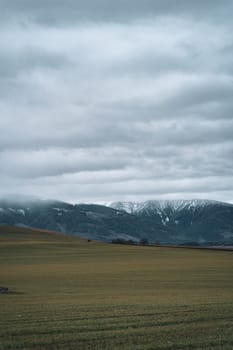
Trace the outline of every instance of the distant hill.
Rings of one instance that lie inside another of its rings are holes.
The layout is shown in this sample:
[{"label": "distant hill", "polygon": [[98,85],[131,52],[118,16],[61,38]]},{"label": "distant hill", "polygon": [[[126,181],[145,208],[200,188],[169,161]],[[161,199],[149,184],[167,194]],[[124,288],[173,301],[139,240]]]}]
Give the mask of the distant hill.
[{"label": "distant hill", "polygon": [[233,205],[216,201],[200,200],[168,201],[122,202],[117,202],[111,203],[107,206],[91,204],[72,204],[56,201],[48,201],[34,199],[21,201],[11,200],[0,200],[0,225],[14,225],[20,227],[33,227],[46,230],[58,231],[87,238],[100,240],[109,242],[118,238],[125,240],[130,240],[139,241],[142,239],[146,239],[150,242],[176,244],[233,244]]},{"label": "distant hill", "polygon": [[6,242],[4,243],[11,242],[9,243],[16,242],[14,243],[24,242],[28,242],[26,243],[33,242],[39,243],[42,242],[47,242],[45,243],[54,242],[58,243],[61,242],[69,242],[73,237],[69,235],[56,232],[52,231],[42,230],[34,228],[27,228],[23,227],[11,226],[1,225],[0,228],[0,242]]}]

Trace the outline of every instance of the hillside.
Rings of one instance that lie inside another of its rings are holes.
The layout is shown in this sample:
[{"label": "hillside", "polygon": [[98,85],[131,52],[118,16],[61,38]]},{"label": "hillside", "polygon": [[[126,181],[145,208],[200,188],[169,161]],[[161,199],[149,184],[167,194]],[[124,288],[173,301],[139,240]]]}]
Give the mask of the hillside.
[{"label": "hillside", "polygon": [[173,201],[165,200],[163,201],[129,202],[117,202],[109,204],[114,209],[124,211],[136,216],[142,220],[155,225],[162,225],[164,230],[168,233],[171,241],[173,240],[177,242],[177,243],[185,241],[190,242],[192,241],[200,244],[204,244],[208,242],[223,242],[228,243],[233,242],[233,206],[232,204],[215,201],[205,200],[175,200]]},{"label": "hillside", "polygon": [[15,226],[7,226],[3,225],[1,226],[0,227],[0,243],[31,243],[43,243],[43,242],[47,243],[52,242],[50,243],[69,242],[75,239],[71,236],[66,234],[51,231],[32,228],[19,227]]},{"label": "hillside", "polygon": [[139,202],[121,202],[111,203],[107,206],[92,204],[72,204],[56,201],[30,200],[32,201],[12,201],[2,200],[0,203],[0,225],[14,225],[20,227],[31,227],[46,230],[50,230],[108,242],[118,238],[125,240],[129,240],[138,241],[142,239],[146,239],[150,242],[174,244],[199,244],[203,245],[214,244],[233,244],[233,205],[221,202],[197,200],[193,201],[149,201],[141,203]]}]

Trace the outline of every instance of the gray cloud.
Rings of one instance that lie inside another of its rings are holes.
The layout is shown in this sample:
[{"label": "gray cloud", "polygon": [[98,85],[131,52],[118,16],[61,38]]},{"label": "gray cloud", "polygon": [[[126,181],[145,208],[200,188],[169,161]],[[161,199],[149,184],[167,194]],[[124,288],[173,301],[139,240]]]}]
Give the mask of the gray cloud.
[{"label": "gray cloud", "polygon": [[2,79],[7,78],[13,78],[21,73],[29,73],[34,70],[43,68],[52,69],[57,69],[61,68],[65,64],[69,63],[64,57],[50,53],[46,52],[25,50],[21,52],[3,52],[0,57],[0,75]]},{"label": "gray cloud", "polygon": [[231,16],[233,6],[231,0],[223,0],[220,2],[217,0],[207,0],[203,1],[199,0],[192,2],[184,0],[143,0],[145,1],[137,0],[132,1],[118,0],[117,2],[106,0],[97,0],[94,2],[90,0],[83,1],[79,0],[49,0],[51,1],[42,0],[36,4],[29,0],[10,0],[1,0],[2,16],[7,18],[16,16],[22,18],[28,18],[48,25],[62,23],[76,22],[77,20],[102,21],[112,21],[127,20],[131,18],[145,17],[153,15],[156,16],[179,15],[198,16],[198,18],[208,16],[208,18],[213,18],[217,21]]},{"label": "gray cloud", "polygon": [[0,162],[1,196],[10,193],[28,194],[74,201],[103,201],[123,199],[177,198],[199,197],[233,201],[233,164],[231,160],[233,151],[233,73],[232,54],[233,40],[230,14],[233,6],[231,1],[194,1],[136,1],[132,2],[92,1],[64,1],[32,3],[31,1],[1,1],[1,29],[0,44],[3,49],[0,55]]}]

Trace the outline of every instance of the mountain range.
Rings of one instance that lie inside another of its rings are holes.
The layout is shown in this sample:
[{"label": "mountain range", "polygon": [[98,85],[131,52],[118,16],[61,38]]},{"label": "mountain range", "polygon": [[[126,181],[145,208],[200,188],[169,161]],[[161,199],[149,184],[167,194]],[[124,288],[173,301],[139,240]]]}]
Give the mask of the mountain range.
[{"label": "mountain range", "polygon": [[104,205],[90,204],[73,204],[57,201],[32,199],[28,200],[0,200],[0,225],[12,225],[24,227],[31,227],[56,231],[88,238],[93,239],[110,242],[117,239],[138,242],[143,239],[151,243],[170,244],[196,244],[203,245],[218,244],[233,245],[233,204],[207,200],[176,200],[172,201],[166,200],[161,201],[155,200],[140,202],[115,202]]}]

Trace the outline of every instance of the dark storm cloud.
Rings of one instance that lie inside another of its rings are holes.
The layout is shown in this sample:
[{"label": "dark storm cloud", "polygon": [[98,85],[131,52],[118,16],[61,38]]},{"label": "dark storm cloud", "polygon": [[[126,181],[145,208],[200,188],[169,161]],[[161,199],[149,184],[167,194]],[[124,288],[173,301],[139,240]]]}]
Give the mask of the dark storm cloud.
[{"label": "dark storm cloud", "polygon": [[46,1],[35,2],[23,0],[0,1],[1,50],[0,57],[0,170],[1,196],[10,193],[29,194],[74,201],[108,201],[124,199],[173,198],[199,197],[233,201],[233,164],[231,160],[233,152],[233,41],[231,17],[233,6],[232,1],[117,1]]}]

